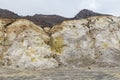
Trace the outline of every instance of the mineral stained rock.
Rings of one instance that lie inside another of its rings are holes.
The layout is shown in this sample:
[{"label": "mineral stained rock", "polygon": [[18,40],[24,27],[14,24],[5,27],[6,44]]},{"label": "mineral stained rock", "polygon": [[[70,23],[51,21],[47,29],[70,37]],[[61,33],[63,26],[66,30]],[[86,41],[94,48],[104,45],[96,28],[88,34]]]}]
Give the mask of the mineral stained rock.
[{"label": "mineral stained rock", "polygon": [[85,19],[78,20],[64,21],[62,24],[54,26],[51,30],[52,36],[51,36],[53,40],[53,45],[51,46],[52,50],[53,51],[57,54],[59,54],[60,62],[67,66],[71,66],[84,67],[88,66],[103,67],[113,67],[120,66],[120,19],[116,17],[110,16],[100,16],[102,17],[95,16],[97,17],[92,17]]},{"label": "mineral stained rock", "polygon": [[112,16],[94,16],[96,17],[85,18],[87,19],[74,20],[64,21],[63,23],[56,25],[51,28],[47,28],[47,27],[43,29],[39,26],[37,26],[28,20],[22,19],[13,20],[9,19],[0,19],[0,63],[8,67],[19,68],[23,69],[25,68],[42,69],[58,67],[60,65],[59,64],[71,67],[75,66],[76,67],[86,67],[90,66],[97,67],[119,67],[120,65],[120,18],[119,18]]},{"label": "mineral stained rock", "polygon": [[7,26],[4,30],[4,31],[6,31],[1,34],[6,34],[1,38],[5,38],[3,42],[4,43],[3,47],[6,47],[7,45],[7,49],[3,54],[3,62],[5,66],[15,67],[26,68],[50,68],[54,67],[58,65],[56,60],[51,57],[52,54],[50,46],[46,44],[49,39],[49,38],[45,33],[40,27],[35,25],[31,22],[27,20],[21,19],[15,21],[14,22]]}]

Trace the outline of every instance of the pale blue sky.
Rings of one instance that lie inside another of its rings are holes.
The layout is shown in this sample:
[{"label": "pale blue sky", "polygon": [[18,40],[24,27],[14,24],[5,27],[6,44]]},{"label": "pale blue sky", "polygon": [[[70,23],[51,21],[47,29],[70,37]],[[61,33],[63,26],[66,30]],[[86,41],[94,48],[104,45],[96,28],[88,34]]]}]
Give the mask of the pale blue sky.
[{"label": "pale blue sky", "polygon": [[16,13],[20,15],[33,15],[37,13],[38,14],[55,14],[67,17],[72,17],[76,15],[81,9],[88,9],[98,12],[102,13],[106,13],[118,16],[120,15],[120,0],[0,0],[0,8],[4,9],[8,9],[15,12]]}]

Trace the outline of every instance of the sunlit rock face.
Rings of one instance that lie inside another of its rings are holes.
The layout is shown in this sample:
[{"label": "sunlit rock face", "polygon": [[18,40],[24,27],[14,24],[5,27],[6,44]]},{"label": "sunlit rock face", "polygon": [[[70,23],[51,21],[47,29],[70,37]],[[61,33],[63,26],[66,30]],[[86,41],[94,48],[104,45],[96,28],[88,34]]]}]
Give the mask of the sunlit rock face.
[{"label": "sunlit rock face", "polygon": [[54,26],[51,30],[51,37],[52,41],[51,50],[57,54],[60,59],[59,60],[61,63],[67,66],[85,67],[89,66],[100,67],[115,67],[120,66],[120,19],[116,17],[108,16],[103,16],[99,17],[93,17],[85,19],[78,20],[64,21],[62,24]]},{"label": "sunlit rock face", "polygon": [[49,38],[45,33],[40,27],[35,25],[31,22],[27,20],[22,19],[18,19],[20,20],[17,20],[12,23],[5,28],[4,36],[5,38],[4,42],[4,46],[8,46],[7,50],[3,53],[3,62],[5,66],[11,67],[15,68],[13,67],[24,68],[31,68],[35,69],[34,68],[38,69],[41,68],[39,69],[50,68],[57,67],[58,65],[57,61],[51,57],[52,55],[51,49],[49,45],[45,44],[49,41]]}]

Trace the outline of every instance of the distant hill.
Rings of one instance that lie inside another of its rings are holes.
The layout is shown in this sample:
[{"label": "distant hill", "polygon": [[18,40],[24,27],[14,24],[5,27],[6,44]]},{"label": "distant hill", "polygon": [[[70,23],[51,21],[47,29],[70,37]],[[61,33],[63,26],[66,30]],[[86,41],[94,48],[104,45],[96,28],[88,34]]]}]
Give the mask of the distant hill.
[{"label": "distant hill", "polygon": [[74,18],[75,19],[79,19],[86,18],[94,16],[104,16],[102,15],[108,16],[108,14],[103,14],[97,13],[87,9],[84,9],[80,11]]},{"label": "distant hill", "polygon": [[99,16],[108,15],[106,14],[102,14],[94,12],[90,10],[84,9],[79,12],[75,17],[71,18],[67,18],[57,15],[48,15],[36,14],[32,16],[20,16],[13,12],[8,10],[2,9],[0,9],[0,18],[7,18],[11,19],[14,18],[12,19],[24,18],[32,21],[37,25],[41,25],[39,26],[44,27],[48,26],[46,27],[51,27],[55,25],[64,21],[64,20],[68,20],[79,19],[86,18],[94,16]]},{"label": "distant hill", "polygon": [[8,19],[15,18],[20,18],[20,16],[16,14],[15,13],[8,10],[2,9],[0,9],[0,18],[10,18]]},{"label": "distant hill", "polygon": [[56,24],[59,23],[60,23],[67,19],[67,18],[61,16],[55,15],[45,15],[37,14],[33,16],[26,16],[23,18],[30,20],[34,22],[35,24],[40,25],[43,27],[47,26],[51,27]]}]

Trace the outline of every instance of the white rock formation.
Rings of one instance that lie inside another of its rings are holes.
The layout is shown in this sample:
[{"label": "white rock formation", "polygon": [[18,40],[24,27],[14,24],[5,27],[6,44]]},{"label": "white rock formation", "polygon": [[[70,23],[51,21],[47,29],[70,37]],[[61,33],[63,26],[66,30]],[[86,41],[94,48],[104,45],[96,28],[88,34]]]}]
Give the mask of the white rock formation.
[{"label": "white rock formation", "polygon": [[108,67],[120,66],[120,19],[116,17],[108,16],[105,16],[101,17],[93,17],[85,19],[79,20],[64,21],[62,24],[54,26],[51,30],[52,34],[53,44],[55,44],[51,47],[55,47],[53,51],[54,51],[57,53],[59,53],[60,59],[60,63],[61,61],[64,65],[71,66],[89,66]]},{"label": "white rock formation", "polygon": [[58,64],[63,63],[61,64],[66,66],[73,67],[73,66],[80,67],[87,67],[91,66],[96,67],[119,67],[120,65],[120,18],[115,17],[111,16],[103,16],[99,17],[95,16],[97,17],[92,17],[84,19],[78,20],[73,20],[65,21],[61,24],[52,27],[51,29],[47,27],[43,29],[29,21],[24,19],[12,20],[4,19],[0,19],[0,65],[3,64],[8,67],[15,67],[23,69],[27,68],[30,69],[40,69],[53,68],[59,66]]},{"label": "white rock formation", "polygon": [[4,51],[4,60],[5,66],[15,67],[26,68],[38,68],[36,69],[52,68],[58,66],[58,64],[56,60],[51,57],[52,54],[50,46],[46,44],[47,42],[48,40],[49,42],[49,37],[43,32],[42,28],[39,28],[41,27],[35,25],[31,22],[27,20],[21,19],[19,20],[18,20],[12,23],[8,26],[6,28],[6,37],[5,35],[6,39],[5,41],[9,47],[5,53]]}]

